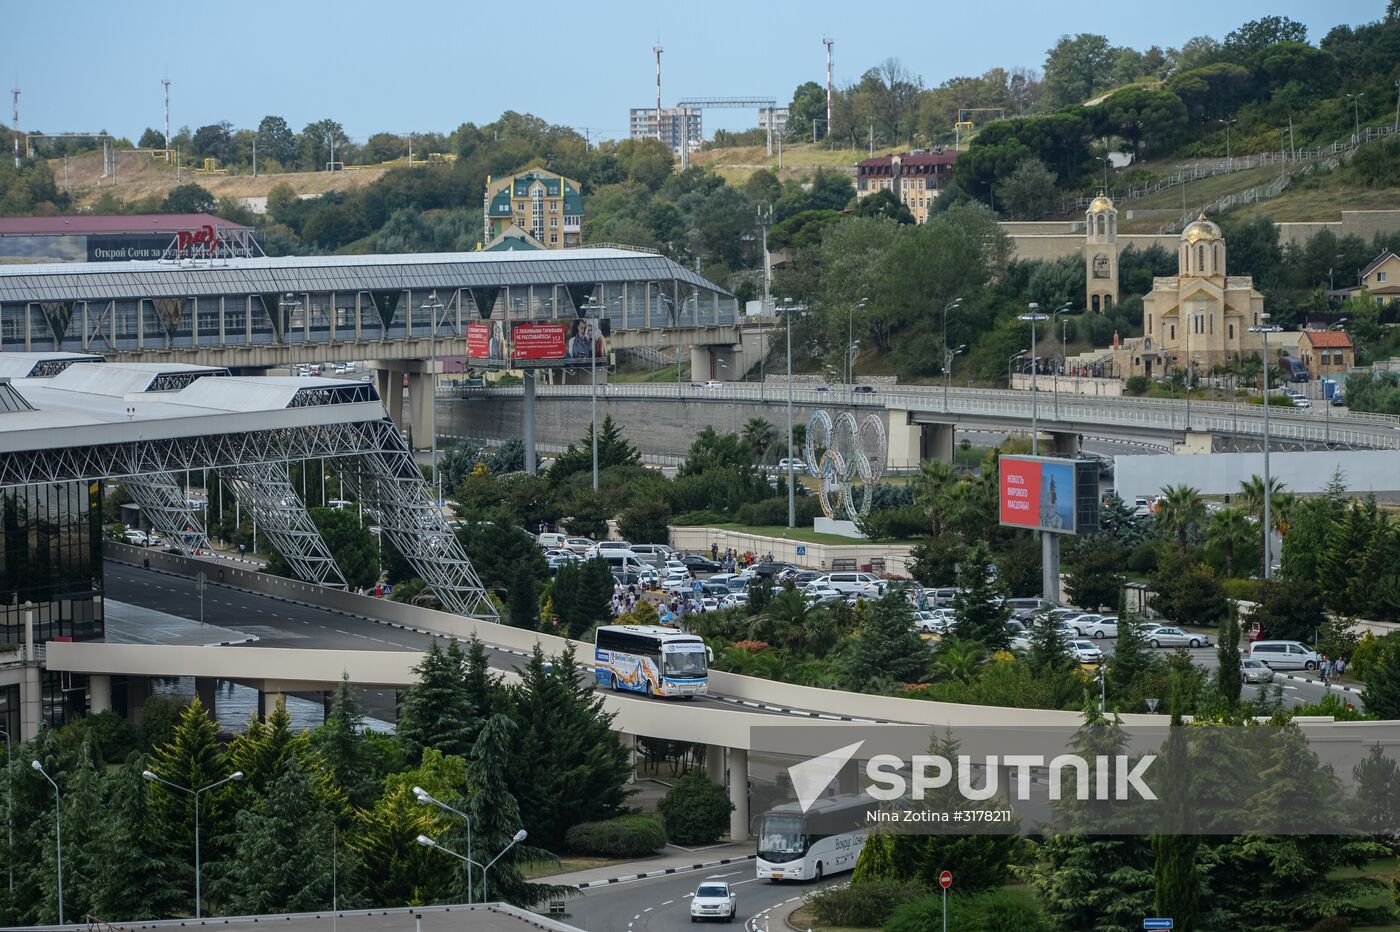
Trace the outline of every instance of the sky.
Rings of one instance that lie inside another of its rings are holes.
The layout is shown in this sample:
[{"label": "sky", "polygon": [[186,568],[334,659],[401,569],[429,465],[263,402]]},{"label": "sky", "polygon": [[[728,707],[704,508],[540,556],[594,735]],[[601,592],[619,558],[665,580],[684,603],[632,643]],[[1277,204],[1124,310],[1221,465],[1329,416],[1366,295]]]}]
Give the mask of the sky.
[{"label": "sky", "polygon": [[[764,96],[786,105],[798,83],[825,80],[824,35],[834,39],[834,82],[841,86],[890,56],[899,59],[928,86],[995,67],[1042,67],[1046,52],[1062,34],[1104,33],[1114,45],[1175,47],[1201,33],[1220,38],[1240,23],[1274,13],[1304,22],[1314,42],[1336,25],[1379,20],[1386,0],[1179,0],[1171,5],[1063,0],[873,4],[827,0],[706,0],[702,2],[599,0],[591,4],[538,0],[521,4],[444,0],[314,3],[297,0],[174,4],[0,0],[0,79],[21,90],[21,128],[30,131],[108,132],[135,140],[146,127],[163,127],[162,77],[171,79],[171,132],[223,120],[251,129],[267,114],[283,115],[295,130],[323,117],[338,120],[352,139],[362,142],[372,132],[450,131],[463,122],[488,123],[505,110],[524,111],[602,139],[626,137],[628,108],[655,105],[654,45],[662,45],[663,106],[683,97]],[[705,132],[756,126],[754,112],[712,109],[704,114]]]}]

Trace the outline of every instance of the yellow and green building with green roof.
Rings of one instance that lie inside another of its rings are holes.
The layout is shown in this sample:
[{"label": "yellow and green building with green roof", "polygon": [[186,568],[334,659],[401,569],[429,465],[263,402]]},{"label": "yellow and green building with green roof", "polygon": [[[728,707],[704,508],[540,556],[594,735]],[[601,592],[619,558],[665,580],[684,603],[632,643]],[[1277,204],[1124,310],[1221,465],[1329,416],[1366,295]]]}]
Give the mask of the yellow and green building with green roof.
[{"label": "yellow and green building with green roof", "polygon": [[493,242],[514,227],[546,248],[557,249],[582,245],[583,206],[578,181],[541,169],[530,169],[508,177],[488,179],[486,189],[485,224],[486,242]]}]

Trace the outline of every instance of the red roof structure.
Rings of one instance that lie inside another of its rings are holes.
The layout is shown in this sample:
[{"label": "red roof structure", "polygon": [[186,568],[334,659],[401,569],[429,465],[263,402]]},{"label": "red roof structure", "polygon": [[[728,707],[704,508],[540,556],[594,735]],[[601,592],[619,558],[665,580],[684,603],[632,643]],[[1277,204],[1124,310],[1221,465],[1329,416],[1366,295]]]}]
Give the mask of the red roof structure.
[{"label": "red roof structure", "polygon": [[193,214],[115,215],[84,215],[37,217],[0,217],[0,236],[33,236],[149,234],[173,234],[185,230],[196,230],[206,225],[220,227],[229,230],[246,230],[251,228],[213,215],[198,213]]},{"label": "red roof structure", "polygon": [[1314,348],[1349,349],[1353,346],[1349,336],[1345,331],[1335,330],[1306,330],[1304,334]]}]

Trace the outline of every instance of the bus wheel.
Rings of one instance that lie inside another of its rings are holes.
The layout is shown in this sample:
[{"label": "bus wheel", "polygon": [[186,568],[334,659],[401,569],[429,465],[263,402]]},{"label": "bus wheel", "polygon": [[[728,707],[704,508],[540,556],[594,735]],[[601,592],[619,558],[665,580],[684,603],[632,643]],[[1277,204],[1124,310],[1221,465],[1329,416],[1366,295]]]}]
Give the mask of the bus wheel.
[{"label": "bus wheel", "polygon": [[609,686],[612,691],[619,691],[618,681],[615,672],[609,675]]},{"label": "bus wheel", "polygon": [[823,869],[822,864],[819,860],[815,866],[815,870],[813,880],[819,883],[823,876]]}]

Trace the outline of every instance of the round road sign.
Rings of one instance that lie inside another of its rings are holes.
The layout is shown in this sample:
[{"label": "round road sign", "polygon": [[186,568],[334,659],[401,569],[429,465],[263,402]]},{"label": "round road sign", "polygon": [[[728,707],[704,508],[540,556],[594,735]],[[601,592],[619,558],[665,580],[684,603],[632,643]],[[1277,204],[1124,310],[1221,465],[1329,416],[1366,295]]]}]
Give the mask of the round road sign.
[{"label": "round road sign", "polygon": [[953,878],[950,871],[944,870],[939,874],[939,882],[941,887],[946,890],[952,886]]}]

